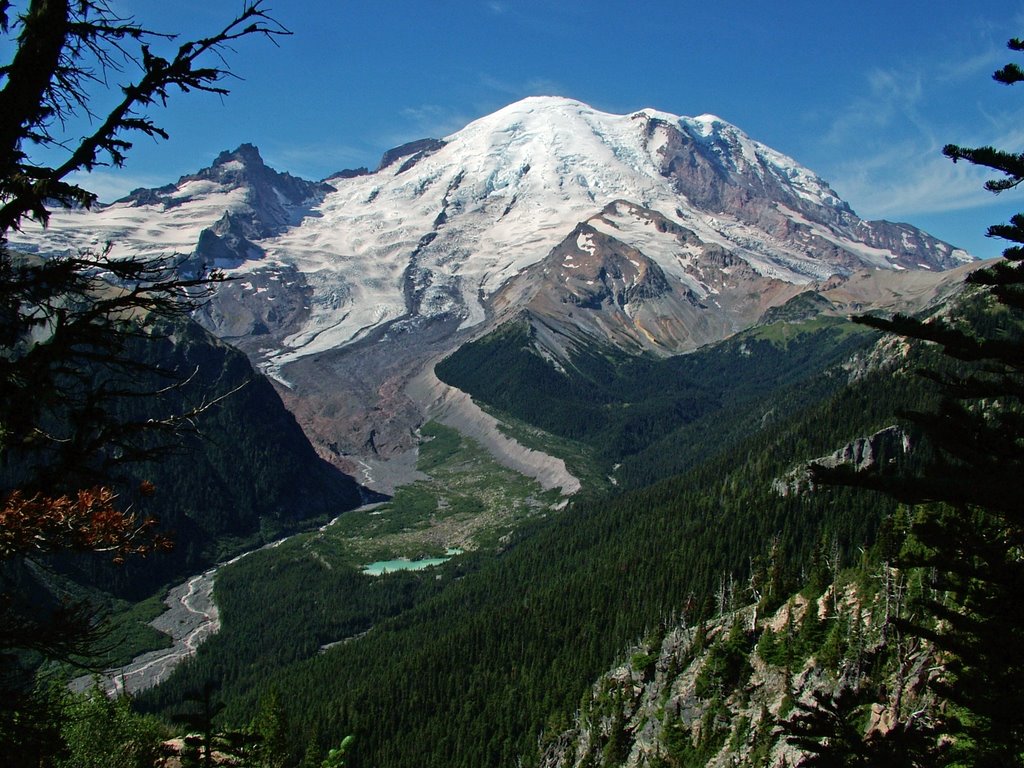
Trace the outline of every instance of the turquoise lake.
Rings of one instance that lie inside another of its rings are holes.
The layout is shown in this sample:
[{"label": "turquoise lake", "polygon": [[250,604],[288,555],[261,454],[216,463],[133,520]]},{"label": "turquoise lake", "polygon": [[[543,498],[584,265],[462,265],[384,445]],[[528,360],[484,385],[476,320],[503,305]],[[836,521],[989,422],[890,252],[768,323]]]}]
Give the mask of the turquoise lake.
[{"label": "turquoise lake", "polygon": [[449,549],[444,557],[426,558],[418,560],[412,560],[405,558],[374,562],[363,567],[362,572],[368,575],[377,576],[392,572],[421,570],[425,568],[442,564],[455,555],[460,554],[462,550],[456,549]]}]

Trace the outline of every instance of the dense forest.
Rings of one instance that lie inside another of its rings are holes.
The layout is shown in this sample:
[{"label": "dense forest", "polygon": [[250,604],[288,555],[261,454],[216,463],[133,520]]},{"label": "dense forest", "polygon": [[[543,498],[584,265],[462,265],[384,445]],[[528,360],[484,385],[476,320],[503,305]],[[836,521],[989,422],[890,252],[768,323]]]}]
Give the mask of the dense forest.
[{"label": "dense forest", "polygon": [[[106,251],[44,260],[8,249],[5,234],[57,205],[89,207],[96,196],[74,183],[72,173],[125,160],[126,135],[165,136],[144,111],[174,90],[224,93],[222,56],[237,39],[287,34],[256,1],[211,37],[183,44],[170,61],[150,53],[153,34],[96,3],[35,3],[14,22],[0,1],[0,29],[15,52],[0,93],[0,378],[5,392],[0,405],[0,745],[12,766],[152,765],[172,735],[184,765],[211,764],[214,748],[244,764],[268,767],[555,765],[570,742],[585,765],[620,766],[644,747],[651,766],[758,765],[783,742],[800,751],[801,765],[1018,766],[1024,764],[1024,519],[1024,346],[1024,216],[989,231],[1014,243],[1001,264],[973,273],[961,294],[922,317],[825,319],[780,311],[755,328],[689,355],[661,359],[578,345],[558,366],[534,351],[528,322],[511,323],[453,353],[437,374],[602,480],[566,502],[522,483],[517,497],[476,489],[480,512],[515,506],[428,569],[371,575],[364,568],[382,529],[418,549],[398,555],[436,554],[439,542],[415,537],[429,517],[464,523],[474,497],[414,484],[384,506],[325,523],[364,499],[352,482],[321,462],[266,380],[255,376],[242,355],[207,337],[187,320],[225,275],[189,272],[174,260],[110,259]],[[69,665],[93,664],[105,641],[131,637],[171,578],[297,529],[293,537],[220,568],[215,586],[222,627],[164,683],[133,698],[67,690]],[[77,108],[88,110],[94,73],[82,56],[97,56],[102,71],[135,43],[140,76],[91,136],[76,140],[60,133]],[[454,479],[447,460],[491,478],[482,455],[452,430],[424,424],[420,471]],[[614,683],[616,665],[629,680],[689,679],[685,696],[664,695],[647,721],[633,721],[633,695]],[[1006,191],[1024,182],[1024,155],[949,145],[946,155],[1003,173],[988,189]],[[97,594],[140,601],[119,617],[122,635],[105,635],[95,616]],[[167,542],[135,508],[159,513],[177,528],[178,551],[167,556]],[[754,714],[755,674],[781,683],[781,695]],[[68,153],[59,165],[26,150],[39,144]],[[995,74],[1006,85],[1024,81],[1024,71],[1012,63]]]},{"label": "dense forest", "polygon": [[[357,764],[478,765],[537,759],[536,736],[550,722],[562,722],[575,711],[581,691],[630,643],[683,612],[694,622],[717,614],[723,589],[730,604],[743,598],[752,562],[770,562],[777,596],[798,587],[808,567],[835,546],[849,562],[896,507],[862,491],[835,489],[810,495],[781,494],[772,481],[847,442],[891,424],[895,410],[924,402],[926,387],[913,377],[876,369],[851,386],[837,382],[821,397],[816,379],[771,391],[747,409],[716,409],[723,436],[744,432],[745,438],[722,446],[703,441],[703,459],[685,474],[674,474],[648,487],[575,502],[565,510],[522,527],[500,552],[456,558],[433,573],[389,575],[367,586],[364,575],[328,570],[297,546],[257,554],[224,573],[217,586],[224,627],[168,683],[140,700],[146,707],[169,712],[188,693],[213,680],[227,705],[225,719],[245,722],[263,694],[275,689],[294,729],[296,755],[310,739],[324,738],[324,747],[346,733],[356,734],[350,753]],[[762,419],[760,429],[729,427],[730,416],[748,424],[758,407],[761,415],[782,411],[789,417]],[[352,639],[310,659],[310,650],[346,637]],[[832,349],[835,340],[831,332],[819,335],[820,344]],[[275,574],[256,588],[256,574]]]},{"label": "dense forest", "polygon": [[[758,327],[694,353],[670,358],[637,357],[600,344],[576,350],[566,365],[556,368],[532,346],[530,325],[525,320],[512,323],[462,347],[437,365],[437,376],[501,413],[587,446],[606,472],[621,464],[615,472],[616,482],[627,487],[641,487],[707,459],[706,452],[719,449],[748,435],[755,424],[764,419],[787,419],[789,413],[841,386],[841,376],[822,373],[870,343],[873,334],[840,318],[825,317],[802,323],[779,322]],[[770,394],[786,391],[786,401],[771,407]]]},{"label": "dense forest", "polygon": [[[927,344],[895,345],[892,340],[812,323],[786,330],[799,344],[738,339],[701,351],[700,369],[722,370],[721,389],[738,364],[773,374],[762,391],[732,402],[724,396],[695,418],[686,413],[664,430],[683,446],[697,444],[682,473],[655,467],[648,472],[665,474],[652,484],[581,497],[562,511],[521,526],[497,551],[457,557],[432,572],[396,574],[373,580],[311,556],[308,542],[256,555],[223,575],[218,587],[224,629],[168,682],[139,701],[148,710],[172,713],[190,693],[212,683],[225,705],[224,722],[246,722],[272,691],[292,726],[292,760],[319,741],[321,752],[345,735],[356,735],[347,752],[354,764],[467,765],[540,761],[538,735],[570,722],[582,692],[632,644],[677,621],[697,625],[751,600],[770,611],[801,590],[821,591],[844,567],[869,571],[900,548],[908,526],[896,500],[864,488],[828,486],[805,492],[812,480],[806,466],[845,445],[897,422],[897,415],[938,409],[942,391],[935,378],[967,376],[970,369]],[[910,421],[905,427],[912,452],[885,445],[873,460],[882,477],[914,476],[935,460],[937,446]],[[1007,332],[1007,315],[980,296],[966,294],[955,315],[978,330]],[[638,375],[625,358],[616,362],[619,381],[647,381],[663,362],[637,359]],[[840,360],[813,376],[785,371],[786,349],[796,349],[793,364],[806,373],[806,359]],[[621,401],[608,396],[605,409],[627,412],[613,429],[631,420],[629,387],[618,384]],[[825,641],[823,625],[799,641],[809,648]],[[838,338],[850,341],[837,358],[828,357]],[[255,587],[257,575],[273,572],[274,578]]]}]

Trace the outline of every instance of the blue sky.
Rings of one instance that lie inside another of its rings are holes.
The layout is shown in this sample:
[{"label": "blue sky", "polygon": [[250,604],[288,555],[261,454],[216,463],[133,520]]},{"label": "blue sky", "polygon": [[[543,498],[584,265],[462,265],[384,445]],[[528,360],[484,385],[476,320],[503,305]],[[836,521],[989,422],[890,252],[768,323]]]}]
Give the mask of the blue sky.
[{"label": "blue sky", "polygon": [[[1024,150],[1024,85],[1009,89],[990,80],[991,72],[1017,56],[1005,48],[1007,38],[1024,35],[1024,2],[860,0],[853,2],[660,1],[474,0],[393,1],[271,0],[267,5],[293,34],[275,45],[256,40],[240,42],[228,60],[239,77],[226,99],[191,93],[174,99],[154,117],[172,133],[168,143],[140,139],[125,168],[112,176],[95,176],[89,183],[106,198],[136,186],[157,186],[208,164],[218,152],[251,141],[273,167],[308,178],[322,178],[344,167],[375,166],[383,150],[412,139],[450,134],[472,120],[528,95],[553,94],[575,98],[607,112],[626,113],[648,106],[684,116],[712,112],[819,173],[863,217],[907,221],[983,257],[999,255],[1003,244],[984,237],[985,228],[1024,208],[1024,190],[996,197],[980,189],[986,174],[961,163],[955,166],[939,154],[945,142]],[[198,36],[215,28],[240,8],[240,0],[109,0],[153,28]]]}]

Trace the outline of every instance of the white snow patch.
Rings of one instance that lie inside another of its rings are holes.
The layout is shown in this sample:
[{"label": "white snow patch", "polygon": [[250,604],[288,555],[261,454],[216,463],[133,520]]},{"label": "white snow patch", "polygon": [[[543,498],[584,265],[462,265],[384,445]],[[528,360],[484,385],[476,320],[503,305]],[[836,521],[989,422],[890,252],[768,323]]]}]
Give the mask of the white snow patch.
[{"label": "white snow patch", "polygon": [[[578,249],[593,255],[596,250],[591,233],[581,233],[577,238],[576,244]],[[566,260],[570,260],[573,256],[569,255]]]}]

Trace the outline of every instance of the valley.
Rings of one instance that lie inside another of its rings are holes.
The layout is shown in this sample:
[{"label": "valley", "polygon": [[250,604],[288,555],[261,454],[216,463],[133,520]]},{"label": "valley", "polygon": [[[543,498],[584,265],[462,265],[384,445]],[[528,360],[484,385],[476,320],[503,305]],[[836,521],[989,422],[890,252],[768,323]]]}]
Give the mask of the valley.
[{"label": "valley", "polygon": [[[854,541],[869,534],[883,510],[847,494],[837,506],[830,498],[781,498],[757,478],[784,474],[792,466],[784,445],[806,441],[808,451],[822,451],[841,434],[884,421],[886,398],[872,411],[834,379],[830,396],[818,391],[797,426],[764,417],[775,407],[802,401],[817,384],[805,382],[773,390],[753,411],[762,426],[716,456],[706,454],[687,475],[614,498],[571,501],[564,510],[531,517],[492,549],[477,548],[426,571],[389,574],[365,588],[366,576],[344,575],[330,535],[273,551],[273,560],[244,560],[217,585],[224,626],[176,678],[143,698],[151,706],[168,706],[178,690],[189,690],[207,675],[216,674],[227,699],[241,708],[270,679],[290,700],[301,701],[300,689],[329,678],[340,682],[300,711],[311,722],[327,722],[323,713],[342,708],[349,726],[363,742],[358,752],[388,761],[404,761],[402,743],[437,743],[435,765],[445,761],[468,765],[480,760],[479,728],[494,734],[483,759],[500,764],[531,750],[532,734],[542,730],[549,711],[574,708],[579,686],[589,685],[594,669],[605,669],[627,643],[688,603],[688,595],[714,589],[721,574],[757,555],[778,534],[787,561],[798,562],[822,540]],[[743,412],[716,411],[715,420],[726,435],[731,421],[750,423]],[[411,737],[409,742],[388,738],[378,725],[383,718]],[[420,546],[403,550],[409,558],[444,552]],[[276,574],[257,592],[250,586],[257,573]],[[699,423],[675,437],[683,444],[699,433]],[[352,528],[388,524],[367,519],[351,518]],[[808,519],[814,519],[814,534],[792,534]],[[301,650],[326,646],[329,652],[305,657]],[[871,383],[879,393],[887,378],[878,373]],[[258,650],[246,642],[253,635],[265,638]],[[475,745],[463,754],[455,745],[464,740]],[[483,691],[496,688],[506,693],[494,698]],[[365,557],[348,560],[352,569],[366,561]],[[349,540],[359,548],[368,543],[359,537]]]},{"label": "valley", "polygon": [[[547,489],[500,464],[480,445],[448,427],[431,422],[422,428],[416,481],[399,489],[393,498],[347,511],[312,532],[295,534],[234,557],[170,589],[164,600],[166,610],[148,624],[171,638],[172,646],[158,651],[147,651],[127,665],[103,672],[103,685],[110,690],[135,695],[164,681],[178,665],[196,653],[201,644],[220,629],[219,613],[213,595],[217,577],[240,561],[282,547],[291,552],[296,546],[326,567],[340,567],[374,577],[402,571],[418,571],[470,552],[496,549],[524,521],[565,507],[558,489]],[[91,685],[91,675],[75,680],[76,688]]]},{"label": "valley", "polygon": [[[760,476],[781,476],[793,466],[782,447],[798,439],[810,456],[824,454],[838,436],[883,425],[892,400],[879,396],[872,410],[845,389],[846,375],[810,376],[807,351],[815,348],[825,369],[873,343],[874,335],[848,331],[838,347],[834,322],[763,329],[770,341],[738,340],[689,359],[618,361],[620,379],[659,388],[662,375],[679,382],[678,365],[687,363],[703,373],[703,384],[726,395],[698,419],[660,407],[665,432],[651,431],[632,457],[607,451],[629,445],[616,438],[597,451],[575,441],[577,457],[590,455],[588,476],[599,477],[601,466],[626,480],[638,472],[655,473],[664,482],[609,498],[586,487],[569,500],[508,469],[449,427],[426,423],[417,468],[426,477],[397,491],[391,503],[342,515],[331,525],[244,560],[221,574],[217,588],[223,626],[170,681],[140,698],[146,707],[164,708],[212,674],[239,715],[270,680],[291,699],[320,678],[345,680],[338,688],[323,691],[365,742],[366,754],[399,756],[400,744],[379,740],[378,718],[397,718],[414,742],[438,739],[442,751],[497,718],[505,724],[488,758],[500,763],[530,747],[519,735],[541,728],[547,707],[571,706],[575,686],[583,685],[634,637],[687,603],[689,594],[713,587],[720,574],[759,554],[774,535],[783,535],[786,558],[798,563],[823,537],[855,542],[874,528],[883,509],[845,495],[842,508],[820,498],[782,498]],[[677,445],[699,449],[686,474],[645,457],[633,471],[624,471],[666,432]],[[516,695],[503,704],[471,694],[473,714],[438,705],[438,699],[460,702],[459,682],[478,676]],[[464,552],[432,568],[368,577],[358,571],[374,560],[440,558],[456,546]],[[727,388],[746,381],[734,365],[765,371],[788,364],[798,367],[740,399]],[[898,402],[919,396],[880,373],[872,374],[876,393],[888,386]],[[607,404],[608,412],[630,421],[645,425],[647,414],[630,406]],[[431,691],[431,709],[417,707],[417,684]],[[301,716],[320,723],[321,698]],[[814,535],[783,533],[804,529],[799,520],[814,518]],[[521,423],[513,430],[525,440],[542,436]],[[479,759],[479,746],[460,758],[467,766]],[[728,441],[702,436],[709,423]],[[549,432],[545,445],[570,444]],[[450,678],[429,671],[450,669]],[[607,439],[594,435],[595,448]]]},{"label": "valley", "polygon": [[970,82],[982,74],[1020,96],[1024,39],[1000,37],[1021,21],[1005,3],[805,4],[415,3],[130,2],[126,0],[0,0],[0,756],[8,768],[1024,768],[1024,215],[1013,200],[1024,184],[1018,101],[978,99]]},{"label": "valley", "polygon": [[[285,704],[293,764],[302,746],[321,752],[353,733],[353,764],[401,766],[563,765],[569,739],[590,764],[626,765],[628,742],[650,759],[673,737],[675,754],[695,756],[682,733],[710,713],[749,720],[727,749],[720,722],[698,761],[764,754],[768,740],[741,747],[770,716],[732,698],[740,677],[720,676],[718,697],[686,691],[684,726],[651,724],[664,714],[649,696],[641,721],[611,679],[647,680],[655,663],[680,667],[752,651],[759,610],[778,612],[792,595],[852,567],[867,581],[874,543],[899,512],[895,501],[850,488],[811,489],[805,466],[893,427],[902,412],[936,403],[935,391],[911,370],[936,363],[933,349],[896,344],[851,315],[939,315],[971,296],[963,278],[979,266],[967,253],[907,225],[861,220],[819,176],[713,115],[682,117],[652,110],[612,116],[570,99],[539,97],[517,102],[442,139],[413,142],[385,153],[378,168],[307,181],[270,169],[252,144],[222,153],[205,169],[96,210],[55,212],[46,237],[18,232],[18,248],[51,256],[114,238],[114,255],[175,248],[182,273],[212,265],[231,278],[193,316],[192,333],[241,350],[274,407],[256,404],[210,430],[212,480],[194,478],[187,461],[158,466],[170,500],[201,498],[211,487],[233,488],[236,467],[251,466],[236,505],[260,511],[233,526],[196,532],[187,562],[209,564],[212,554],[252,550],[171,590],[174,647],[155,687],[155,657],[137,659],[143,683],[121,674],[139,709],[171,720],[202,691],[215,691],[222,724],[250,723],[271,696]],[[278,462],[273,428],[255,429],[282,404],[294,443]],[[882,472],[919,461],[878,443]],[[724,616],[749,617],[751,626],[727,650]],[[207,516],[192,502],[177,518],[198,529]],[[637,647],[637,668],[602,677]],[[783,718],[782,696],[772,692],[771,717]],[[694,632],[713,623],[706,648]]]}]

